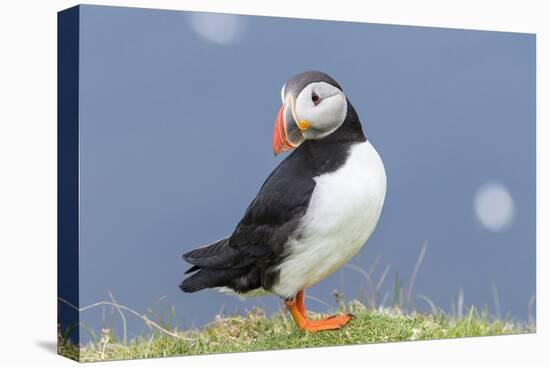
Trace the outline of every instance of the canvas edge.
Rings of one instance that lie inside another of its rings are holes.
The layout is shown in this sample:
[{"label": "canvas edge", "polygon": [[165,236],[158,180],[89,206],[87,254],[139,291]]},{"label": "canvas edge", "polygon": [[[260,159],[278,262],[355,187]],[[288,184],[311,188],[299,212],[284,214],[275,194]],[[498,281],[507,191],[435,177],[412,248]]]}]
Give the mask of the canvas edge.
[{"label": "canvas edge", "polygon": [[58,324],[57,337],[57,350],[58,354],[77,361],[80,359],[79,347],[80,343],[79,290],[79,109],[79,69],[80,5],[57,12],[57,82],[58,86],[57,99],[57,163],[58,167],[57,176],[57,232],[57,320]]}]

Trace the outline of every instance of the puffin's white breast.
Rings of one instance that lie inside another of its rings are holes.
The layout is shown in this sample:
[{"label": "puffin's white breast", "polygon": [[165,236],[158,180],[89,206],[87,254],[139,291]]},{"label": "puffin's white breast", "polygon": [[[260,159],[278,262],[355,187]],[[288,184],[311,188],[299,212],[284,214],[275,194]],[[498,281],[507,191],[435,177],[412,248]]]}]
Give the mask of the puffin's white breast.
[{"label": "puffin's white breast", "polygon": [[280,273],[278,283],[271,289],[275,293],[286,298],[294,296],[297,291],[310,287],[329,275],[355,255],[371,235],[378,221],[383,206],[386,190],[386,175],[382,161],[369,141],[353,145],[345,164],[337,170],[315,178],[316,184],[309,206],[297,232],[301,236],[289,239],[287,257],[279,266]]}]

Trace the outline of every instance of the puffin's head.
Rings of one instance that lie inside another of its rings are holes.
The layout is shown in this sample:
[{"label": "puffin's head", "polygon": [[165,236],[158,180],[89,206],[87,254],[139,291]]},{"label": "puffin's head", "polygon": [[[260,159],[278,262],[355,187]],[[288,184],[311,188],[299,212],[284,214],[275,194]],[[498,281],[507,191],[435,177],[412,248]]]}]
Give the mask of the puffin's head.
[{"label": "puffin's head", "polygon": [[273,150],[276,155],[282,151],[294,149],[307,139],[322,139],[338,129],[343,123],[347,114],[347,100],[339,84],[327,74],[317,71],[309,71],[294,76],[283,85],[281,92],[282,105],[279,111],[275,122],[273,138]]}]

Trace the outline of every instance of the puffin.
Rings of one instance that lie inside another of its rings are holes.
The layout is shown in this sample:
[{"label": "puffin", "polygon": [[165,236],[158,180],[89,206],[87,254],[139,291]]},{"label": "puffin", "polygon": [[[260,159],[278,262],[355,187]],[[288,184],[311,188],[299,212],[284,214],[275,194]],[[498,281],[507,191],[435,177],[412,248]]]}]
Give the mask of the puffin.
[{"label": "puffin", "polygon": [[188,276],[180,285],[181,291],[190,293],[210,288],[244,297],[275,295],[281,297],[298,329],[311,332],[340,329],[352,319],[352,314],[335,315],[317,320],[309,319],[304,303],[304,291],[330,275],[357,254],[372,234],[380,218],[386,194],[386,172],[381,158],[364,133],[357,113],[339,84],[328,74],[318,71],[307,71],[294,76],[283,85],[281,92],[282,104],[275,119],[272,146],[275,155],[285,151],[291,151],[267,178],[231,234],[214,242],[185,253],[182,258],[192,266],[185,272]]}]

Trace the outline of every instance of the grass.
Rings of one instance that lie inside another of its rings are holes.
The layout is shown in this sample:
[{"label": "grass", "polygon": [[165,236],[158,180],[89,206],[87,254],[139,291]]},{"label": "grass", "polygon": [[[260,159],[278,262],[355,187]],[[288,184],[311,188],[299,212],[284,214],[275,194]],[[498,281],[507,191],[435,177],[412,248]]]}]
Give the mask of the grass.
[{"label": "grass", "polygon": [[[353,313],[356,317],[342,330],[311,333],[299,331],[285,309],[269,317],[259,307],[243,315],[235,315],[228,317],[220,315],[202,329],[182,331],[171,325],[175,315],[173,308],[163,310],[161,314],[142,314],[117,302],[113,295],[109,292],[110,301],[102,301],[79,309],[63,299],[58,300],[81,312],[98,307],[109,307],[120,316],[123,327],[121,338],[117,338],[112,328],[104,328],[99,333],[86,327],[93,341],[85,345],[76,346],[68,341],[67,331],[58,333],[58,353],[72,359],[85,362],[220,353],[256,351],[406,341],[506,335],[535,332],[535,320],[532,312],[535,302],[534,295],[529,302],[529,319],[527,324],[517,323],[500,315],[500,304],[497,289],[493,286],[496,316],[490,316],[486,310],[478,311],[475,307],[467,308],[464,304],[464,291],[460,289],[456,305],[452,303],[450,315],[441,310],[426,296],[416,295],[431,308],[429,313],[418,313],[412,296],[414,284],[427,250],[427,242],[424,242],[406,287],[402,286],[401,278],[395,273],[391,293],[380,297],[381,286],[388,279],[389,265],[375,278],[376,268],[381,257],[376,258],[368,270],[348,263],[344,267],[356,272],[363,278],[363,283],[359,288],[359,297],[362,301],[354,300],[346,304],[342,293],[335,291],[334,296],[339,308],[332,313]],[[126,314],[140,318],[150,332],[128,340],[126,329]],[[309,317],[313,319],[327,316],[310,312]],[[318,301],[328,306],[325,302],[312,298]]]},{"label": "grass", "polygon": [[[534,326],[523,326],[509,321],[491,320],[486,312],[478,312],[473,306],[460,319],[443,313],[431,314],[413,313],[405,314],[395,307],[373,310],[355,300],[346,305],[342,305],[339,311],[352,312],[356,317],[350,324],[341,330],[312,333],[303,332],[297,329],[287,313],[282,311],[270,317],[266,316],[262,310],[257,308],[242,316],[225,317],[217,316],[215,320],[200,330],[181,331],[152,328],[150,334],[137,337],[129,341],[117,340],[109,329],[103,329],[99,338],[79,348],[66,342],[62,337],[59,341],[59,353],[82,362],[204,354],[217,353],[259,351],[278,349],[299,348],[435,339],[503,335],[534,332]],[[322,315],[310,313],[310,317],[315,318]]]}]

